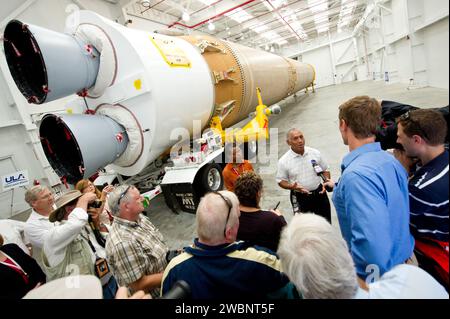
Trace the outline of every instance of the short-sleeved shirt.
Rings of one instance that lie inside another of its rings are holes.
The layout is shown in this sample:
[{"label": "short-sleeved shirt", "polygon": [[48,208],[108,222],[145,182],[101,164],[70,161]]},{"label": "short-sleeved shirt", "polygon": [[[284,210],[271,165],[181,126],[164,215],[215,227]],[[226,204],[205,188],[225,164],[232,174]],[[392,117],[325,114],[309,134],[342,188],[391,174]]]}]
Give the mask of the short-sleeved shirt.
[{"label": "short-sleeved shirt", "polygon": [[244,162],[236,165],[236,168],[233,163],[228,163],[223,170],[222,175],[223,175],[224,183],[225,188],[230,191],[234,191],[234,188],[236,181],[240,175],[247,171],[253,171],[253,168],[251,164],[248,160],[244,160]]},{"label": "short-sleeved shirt", "polygon": [[[129,221],[115,216],[113,224],[106,243],[106,250],[107,260],[117,281],[120,286],[127,286],[145,276],[163,272],[167,264],[166,259],[168,248],[163,240],[163,236],[155,226],[149,221],[147,217],[141,215],[137,221]],[[159,288],[150,291],[151,295],[155,297],[159,296]]]},{"label": "short-sleeved shirt", "polygon": [[303,155],[296,153],[291,149],[284,154],[278,161],[278,168],[276,178],[277,183],[279,183],[283,180],[292,183],[296,182],[306,189],[310,191],[316,190],[321,183],[321,178],[318,176],[313,167],[311,161],[314,159],[324,172],[330,168],[322,157],[320,152],[316,149],[305,146],[304,154]]},{"label": "short-sleeved shirt", "polygon": [[449,155],[448,151],[444,151],[443,153],[432,160],[418,170],[414,175],[409,182],[410,218],[411,231],[415,238],[427,238],[445,242],[449,242]]},{"label": "short-sleeved shirt", "polygon": [[286,224],[285,218],[270,211],[261,210],[256,212],[243,212],[242,210],[239,220],[239,228],[237,238],[239,240],[249,241],[253,245],[265,247],[275,252],[277,251],[281,231]]}]

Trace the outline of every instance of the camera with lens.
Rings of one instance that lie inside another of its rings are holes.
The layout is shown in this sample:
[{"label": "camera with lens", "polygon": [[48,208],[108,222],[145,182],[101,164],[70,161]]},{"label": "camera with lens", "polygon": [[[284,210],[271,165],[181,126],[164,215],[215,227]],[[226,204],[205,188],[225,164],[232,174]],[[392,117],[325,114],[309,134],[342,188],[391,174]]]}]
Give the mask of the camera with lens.
[{"label": "camera with lens", "polygon": [[[383,100],[381,103],[381,115],[382,121],[380,126],[377,130],[376,135],[376,142],[380,142],[380,145],[383,150],[394,148],[397,149],[404,149],[401,145],[397,143],[397,126],[396,119],[405,113],[411,111],[419,109],[418,107],[413,106],[405,104],[398,102]],[[433,108],[441,113],[444,117],[448,124],[449,121],[449,106],[445,106],[438,108]],[[449,138],[449,130],[444,143],[448,144]]]},{"label": "camera with lens", "polygon": [[102,205],[102,201],[100,200],[96,200],[93,202],[88,204],[88,208],[100,208]]}]

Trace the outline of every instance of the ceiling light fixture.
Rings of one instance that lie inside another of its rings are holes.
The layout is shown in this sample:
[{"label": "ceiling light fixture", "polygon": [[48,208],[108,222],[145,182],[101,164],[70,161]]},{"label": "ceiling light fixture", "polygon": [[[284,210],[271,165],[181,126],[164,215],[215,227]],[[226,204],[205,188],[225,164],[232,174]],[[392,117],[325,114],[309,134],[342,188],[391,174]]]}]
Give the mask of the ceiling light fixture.
[{"label": "ceiling light fixture", "polygon": [[187,14],[186,10],[185,12],[183,12],[182,16],[182,20],[186,22],[188,22],[190,20],[190,16],[188,12]]},{"label": "ceiling light fixture", "polygon": [[215,25],[213,23],[209,22],[208,25],[208,30],[213,31],[215,30]]},{"label": "ceiling light fixture", "polygon": [[143,7],[147,8],[151,7],[149,6],[151,5],[149,0],[142,0],[140,3]]}]

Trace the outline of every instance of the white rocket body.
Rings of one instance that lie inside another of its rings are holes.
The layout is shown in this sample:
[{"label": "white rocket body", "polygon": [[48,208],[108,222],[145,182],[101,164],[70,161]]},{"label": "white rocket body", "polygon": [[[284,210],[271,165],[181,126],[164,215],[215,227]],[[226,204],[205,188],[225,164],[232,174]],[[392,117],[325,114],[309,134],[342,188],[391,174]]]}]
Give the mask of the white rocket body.
[{"label": "white rocket body", "polygon": [[[310,65],[210,37],[174,37],[126,28],[89,11],[81,11],[77,13],[79,24],[66,31],[76,38],[81,47],[92,44],[95,49],[92,59],[100,59],[98,75],[94,84],[87,88],[86,101],[90,108],[96,110],[96,115],[79,115],[76,121],[71,115],[54,115],[52,120],[43,119],[40,134],[49,139],[43,146],[49,161],[60,176],[70,171],[70,179],[87,178],[105,165],[109,165],[118,173],[128,176],[137,174],[179,140],[177,136],[171,136],[175,129],[184,128],[192,132],[194,121],[200,121],[203,129],[213,116],[223,111],[226,106],[232,106],[233,110],[224,122],[225,127],[235,124],[252,112],[257,104],[256,87],[261,87],[265,104],[270,105],[312,84],[314,80],[314,70]],[[15,57],[8,59],[13,77],[24,95],[30,102],[41,103],[51,100],[51,92],[40,98],[31,98],[19,84],[22,80],[13,69],[14,63],[20,63],[20,59]],[[61,151],[70,147],[75,148],[80,160],[66,165]],[[113,144],[118,144],[108,157],[103,158],[91,154],[102,153],[107,142],[103,135],[109,135]],[[72,139],[73,146],[57,145],[66,143],[62,140],[55,141],[52,136],[63,132]],[[69,79],[74,72],[82,72],[84,68],[79,64],[71,72],[59,67],[61,73]],[[81,112],[84,102],[82,98],[66,106]],[[105,122],[99,115],[106,116],[111,124],[104,124],[114,129],[100,129],[96,123]],[[30,34],[43,52],[45,51],[38,34],[34,34],[30,25]],[[15,48],[26,50],[19,40],[8,39],[10,43],[16,42]],[[48,126],[58,125],[64,121],[64,130],[54,130]],[[52,60],[45,56],[41,59],[44,65],[52,65]],[[59,96],[57,84],[47,89]]]}]

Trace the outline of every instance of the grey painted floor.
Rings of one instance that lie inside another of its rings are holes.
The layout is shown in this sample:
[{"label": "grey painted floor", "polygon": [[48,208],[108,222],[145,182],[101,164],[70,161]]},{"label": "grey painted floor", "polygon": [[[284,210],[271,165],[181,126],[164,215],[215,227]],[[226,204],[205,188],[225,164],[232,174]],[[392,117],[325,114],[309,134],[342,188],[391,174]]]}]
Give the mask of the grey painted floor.
[{"label": "grey painted floor", "polygon": [[[296,97],[291,97],[280,103],[282,113],[271,118],[270,127],[278,129],[277,135],[273,135],[271,147],[275,147],[273,141],[278,140],[278,151],[271,152],[271,158],[268,164],[253,164],[264,179],[264,192],[261,207],[267,209],[273,208],[277,202],[282,201],[279,207],[288,222],[292,217],[292,212],[289,200],[289,191],[281,189],[275,181],[277,159],[287,151],[288,147],[285,142],[286,132],[291,128],[296,127],[303,131],[307,145],[318,149],[329,163],[332,177],[339,178],[341,160],[348,151],[346,146],[342,142],[338,127],[338,105],[357,95],[367,95],[382,100],[389,100],[401,102],[423,108],[444,106],[449,104],[449,91],[444,89],[426,88],[408,90],[407,86],[402,84],[387,84],[377,81],[366,81],[364,82],[354,82],[317,89],[315,93],[301,93]],[[171,248],[177,248],[189,245],[196,235],[195,226],[195,215],[182,212],[177,215],[167,208],[161,195],[152,201],[148,210],[148,217],[160,230]],[[332,222],[334,226],[339,227],[335,211],[332,204]],[[264,102],[264,91],[262,95]]]}]

